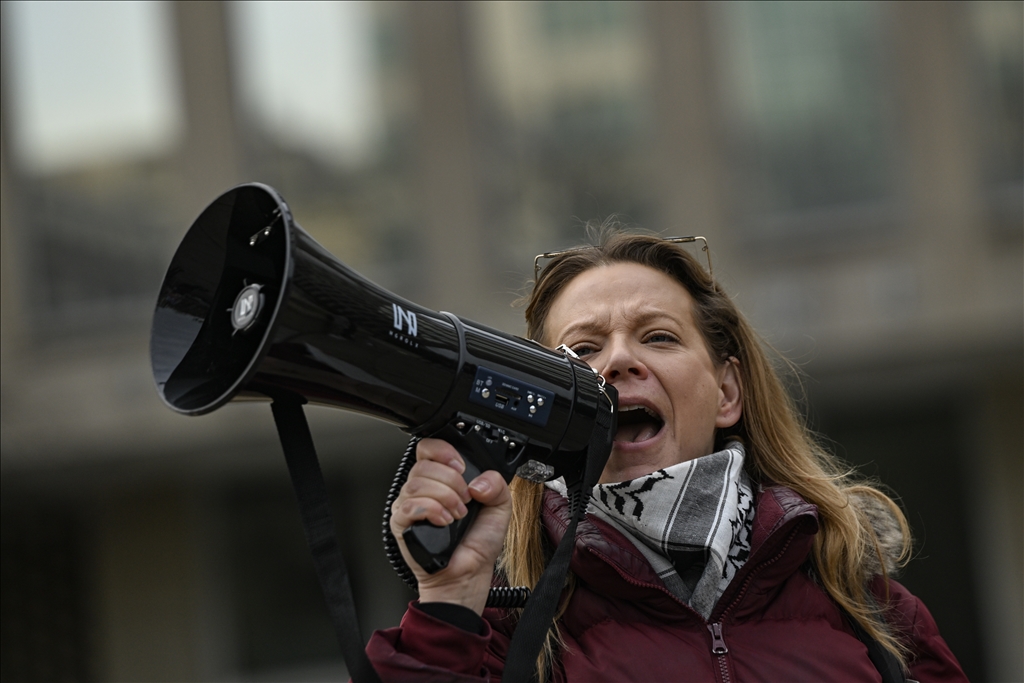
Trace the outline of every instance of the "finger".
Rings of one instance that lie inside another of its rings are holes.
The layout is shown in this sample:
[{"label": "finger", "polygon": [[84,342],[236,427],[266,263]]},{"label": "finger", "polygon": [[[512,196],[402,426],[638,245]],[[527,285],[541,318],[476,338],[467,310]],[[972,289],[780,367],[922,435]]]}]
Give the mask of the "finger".
[{"label": "finger", "polygon": [[410,471],[402,491],[408,495],[418,495],[421,488],[429,482],[436,482],[450,489],[464,502],[468,502],[470,498],[467,483],[462,474],[448,465],[432,461],[422,461],[415,464]]},{"label": "finger", "polygon": [[489,470],[484,472],[469,483],[468,490],[473,499],[488,507],[496,507],[510,504],[511,496],[508,486],[501,475],[497,471]]},{"label": "finger", "polygon": [[454,446],[446,441],[439,439],[424,438],[418,443],[416,451],[417,461],[432,461],[445,464],[457,470],[460,474],[465,471],[465,465],[463,459]]},{"label": "finger", "polygon": [[407,500],[432,499],[450,512],[457,518],[464,516],[466,512],[466,504],[471,500],[468,486],[459,479],[462,491],[457,490],[447,483],[430,478],[418,477],[407,480],[396,502],[402,504]]},{"label": "finger", "polygon": [[455,513],[443,505],[435,499],[427,497],[419,497],[396,501],[393,507],[393,512],[390,523],[393,533],[400,535],[414,523],[421,521],[427,521],[437,526],[447,526],[455,520]]}]

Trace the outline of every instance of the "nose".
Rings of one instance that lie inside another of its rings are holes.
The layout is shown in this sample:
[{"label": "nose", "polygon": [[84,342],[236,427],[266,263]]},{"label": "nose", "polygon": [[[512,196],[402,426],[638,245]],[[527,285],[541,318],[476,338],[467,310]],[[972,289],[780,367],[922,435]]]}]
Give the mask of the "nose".
[{"label": "nose", "polygon": [[627,340],[608,340],[605,345],[603,362],[599,372],[610,383],[624,380],[631,377],[637,379],[646,379],[649,370],[640,358],[634,345]]}]

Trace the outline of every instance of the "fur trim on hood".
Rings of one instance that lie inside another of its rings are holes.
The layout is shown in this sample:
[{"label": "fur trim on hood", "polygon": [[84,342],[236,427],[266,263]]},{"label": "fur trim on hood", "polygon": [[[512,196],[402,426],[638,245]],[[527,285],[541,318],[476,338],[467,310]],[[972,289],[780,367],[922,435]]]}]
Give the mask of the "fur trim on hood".
[{"label": "fur trim on hood", "polygon": [[[891,577],[895,576],[901,567],[904,556],[904,530],[894,508],[895,504],[879,492],[868,494],[864,492],[855,492],[850,495],[851,503],[874,530],[886,574]],[[882,565],[877,554],[869,550],[865,559],[867,576],[882,574]]]}]

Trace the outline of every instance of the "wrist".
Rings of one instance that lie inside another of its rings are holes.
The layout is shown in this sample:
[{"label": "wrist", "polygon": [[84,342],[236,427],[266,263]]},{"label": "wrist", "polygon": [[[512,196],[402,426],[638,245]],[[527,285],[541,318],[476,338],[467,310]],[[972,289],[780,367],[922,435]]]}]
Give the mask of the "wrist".
[{"label": "wrist", "polygon": [[484,622],[481,616],[471,609],[457,604],[446,602],[425,602],[421,600],[416,604],[421,611],[437,619],[474,635],[483,635]]},{"label": "wrist", "polygon": [[452,583],[447,582],[437,585],[432,585],[428,582],[419,582],[419,603],[447,603],[461,606],[469,609],[482,616],[490,587],[490,576],[485,580],[464,580]]}]

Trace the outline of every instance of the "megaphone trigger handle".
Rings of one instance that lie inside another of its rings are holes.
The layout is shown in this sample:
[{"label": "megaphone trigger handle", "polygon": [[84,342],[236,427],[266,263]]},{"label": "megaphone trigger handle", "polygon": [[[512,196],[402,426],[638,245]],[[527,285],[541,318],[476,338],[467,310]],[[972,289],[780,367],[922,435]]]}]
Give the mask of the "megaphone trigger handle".
[{"label": "megaphone trigger handle", "polygon": [[[458,545],[475,520],[482,506],[479,502],[472,500],[466,506],[468,511],[465,516],[446,526],[438,526],[426,521],[416,522],[403,532],[403,538],[412,557],[425,571],[432,574],[445,568]],[[463,476],[467,484],[481,474],[480,469],[460,450],[466,467]]]}]

